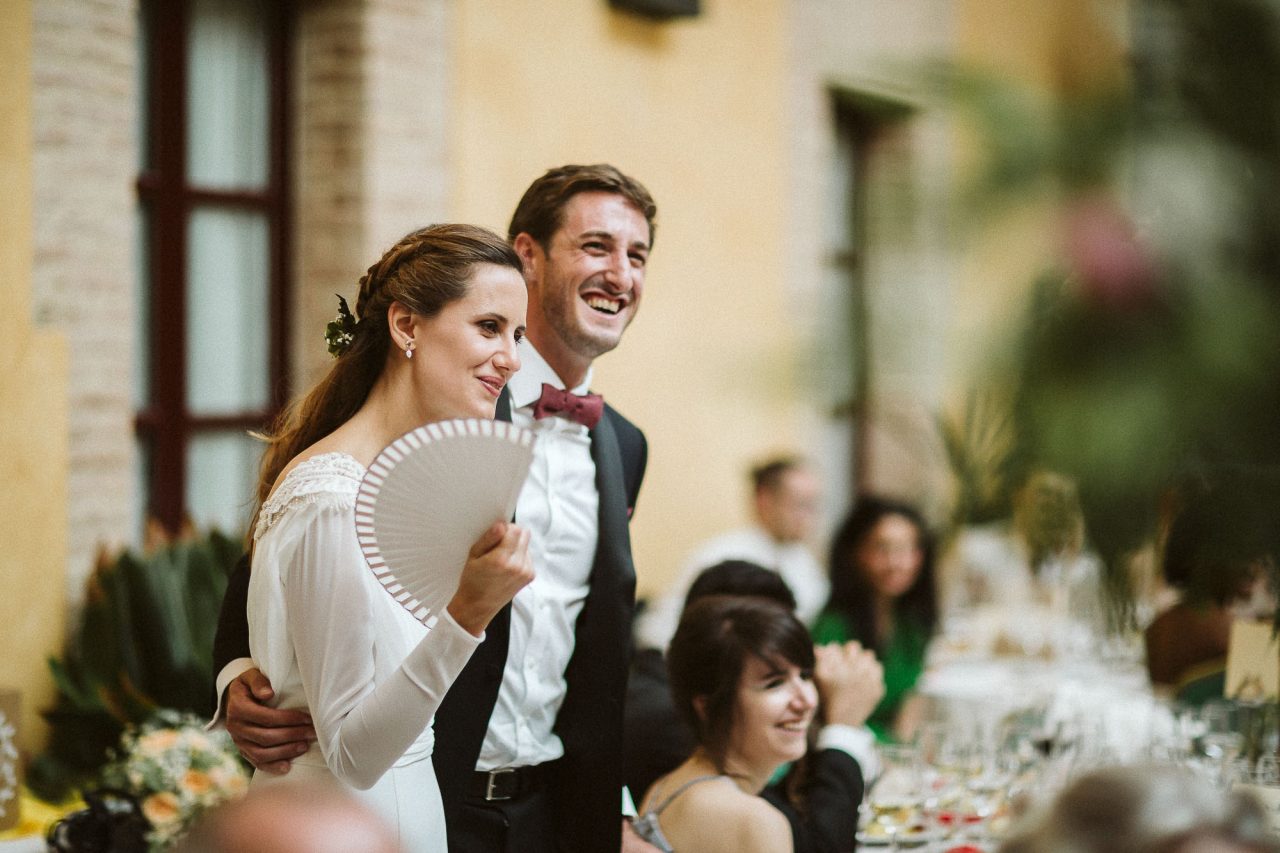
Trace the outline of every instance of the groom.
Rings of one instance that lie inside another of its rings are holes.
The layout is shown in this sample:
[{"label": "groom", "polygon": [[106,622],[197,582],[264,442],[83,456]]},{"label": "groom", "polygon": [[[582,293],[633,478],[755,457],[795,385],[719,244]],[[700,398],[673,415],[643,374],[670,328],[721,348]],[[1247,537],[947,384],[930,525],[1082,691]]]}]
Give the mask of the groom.
[{"label": "groom", "polygon": [[[517,504],[516,519],[531,532],[530,550],[537,576],[488,627],[486,638],[447,695],[435,718],[435,766],[445,806],[451,851],[602,851],[619,849],[621,780],[622,720],[635,580],[627,528],[646,465],[647,446],[641,430],[587,392],[595,358],[615,348],[639,307],[657,210],[646,188],[610,165],[553,168],[529,187],[514,212],[508,235],[522,260],[529,291],[527,344],[521,352],[523,369],[512,377],[498,405],[498,416],[539,433],[531,472]],[[307,749],[298,739],[314,738],[305,713],[266,707],[272,691],[248,658],[244,574],[240,583],[234,578],[223,606],[215,652],[219,693],[227,688],[227,727],[244,755],[264,771],[287,772],[288,761]]]}]

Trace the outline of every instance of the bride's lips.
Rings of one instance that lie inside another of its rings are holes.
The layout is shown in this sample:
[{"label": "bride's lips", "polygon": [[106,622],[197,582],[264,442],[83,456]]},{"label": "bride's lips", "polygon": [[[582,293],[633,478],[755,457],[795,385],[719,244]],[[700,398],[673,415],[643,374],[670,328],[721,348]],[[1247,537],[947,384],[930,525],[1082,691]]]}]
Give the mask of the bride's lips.
[{"label": "bride's lips", "polygon": [[500,395],[505,385],[505,381],[498,377],[490,376],[477,377],[483,386],[496,398]]}]

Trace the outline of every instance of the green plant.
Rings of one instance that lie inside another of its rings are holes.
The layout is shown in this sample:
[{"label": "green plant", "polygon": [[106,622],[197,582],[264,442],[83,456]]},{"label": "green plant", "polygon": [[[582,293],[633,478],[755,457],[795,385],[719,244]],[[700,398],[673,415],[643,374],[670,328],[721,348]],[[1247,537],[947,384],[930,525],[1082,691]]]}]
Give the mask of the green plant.
[{"label": "green plant", "polygon": [[[1280,12],[1266,0],[1151,0],[1136,5],[1133,75],[1129,86],[1064,92],[1053,104],[988,78],[959,75],[950,90],[984,132],[985,169],[968,202],[976,208],[997,209],[1017,200],[1053,201],[1059,208],[1060,251],[1038,279],[1013,352],[1014,376],[1000,376],[999,387],[1014,386],[1015,458],[1067,474],[1077,481],[1091,546],[1109,567],[1111,588],[1124,596],[1126,556],[1155,537],[1161,499],[1198,471],[1244,470],[1273,485],[1259,490],[1255,505],[1264,511],[1232,520],[1244,537],[1255,516],[1280,513],[1280,489],[1273,487],[1280,464],[1280,333],[1280,196],[1275,191],[1280,164]],[[1272,533],[1269,554],[1280,554],[1280,537]]]},{"label": "green plant", "polygon": [[55,801],[97,773],[128,724],[140,724],[161,707],[208,716],[213,711],[212,649],[218,614],[230,571],[244,550],[240,541],[212,530],[206,537],[183,539],[140,555],[128,550],[112,558],[103,554],[91,579],[81,618],[61,658],[48,661],[58,690],[55,704],[43,714],[51,727],[49,747],[31,763],[27,783],[37,795]]},{"label": "green plant", "polygon": [[937,418],[938,428],[955,481],[956,491],[950,522],[953,528],[996,521],[1009,515],[1013,454],[1015,435],[1011,406],[993,393],[972,392],[965,399],[963,411],[954,415],[941,415]]}]

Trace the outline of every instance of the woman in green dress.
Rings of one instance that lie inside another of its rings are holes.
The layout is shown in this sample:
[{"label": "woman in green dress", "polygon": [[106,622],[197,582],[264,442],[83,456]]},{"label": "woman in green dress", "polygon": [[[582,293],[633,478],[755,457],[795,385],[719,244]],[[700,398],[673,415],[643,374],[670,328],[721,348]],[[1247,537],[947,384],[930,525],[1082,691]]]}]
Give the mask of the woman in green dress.
[{"label": "woman in green dress", "polygon": [[918,720],[919,703],[912,701],[913,690],[923,670],[927,647],[937,625],[937,600],[934,576],[934,544],[924,520],[913,506],[868,495],[860,499],[833,539],[829,564],[832,596],[813,626],[813,637],[818,644],[843,643],[853,639],[875,652],[883,667],[886,693],[867,723],[882,741],[909,739]]}]

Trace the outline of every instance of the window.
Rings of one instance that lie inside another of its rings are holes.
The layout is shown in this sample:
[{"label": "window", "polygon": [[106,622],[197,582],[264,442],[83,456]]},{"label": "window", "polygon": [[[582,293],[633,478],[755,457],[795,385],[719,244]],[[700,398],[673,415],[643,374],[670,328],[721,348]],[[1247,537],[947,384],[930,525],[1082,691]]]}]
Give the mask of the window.
[{"label": "window", "polygon": [[[895,351],[895,342],[904,339],[897,315],[887,308],[889,295],[900,303],[904,286],[911,278],[892,266],[894,256],[918,252],[914,243],[919,215],[914,208],[907,119],[913,114],[906,104],[865,92],[833,91],[833,153],[829,168],[825,245],[826,313],[839,327],[830,334],[836,367],[829,392],[848,458],[830,457],[845,465],[854,495],[874,491],[876,480],[884,476],[886,455],[879,440],[891,414],[878,382],[886,373],[905,369],[901,354]],[[870,465],[874,440],[876,471]]]},{"label": "window", "polygon": [[836,360],[829,385],[836,420],[840,427],[842,448],[833,448],[842,459],[856,494],[865,475],[866,431],[870,352],[865,292],[866,202],[867,189],[865,176],[868,148],[875,127],[859,112],[836,101],[835,110],[835,143],[829,169],[824,259],[829,321],[839,325],[829,339],[834,342],[830,356]]},{"label": "window", "polygon": [[174,534],[187,521],[232,532],[243,530],[251,507],[260,447],[246,432],[266,425],[277,412],[286,392],[286,215],[285,16],[281,3],[258,0],[144,0],[141,6],[141,122],[138,182],[139,342],[136,376],[141,509]]}]

